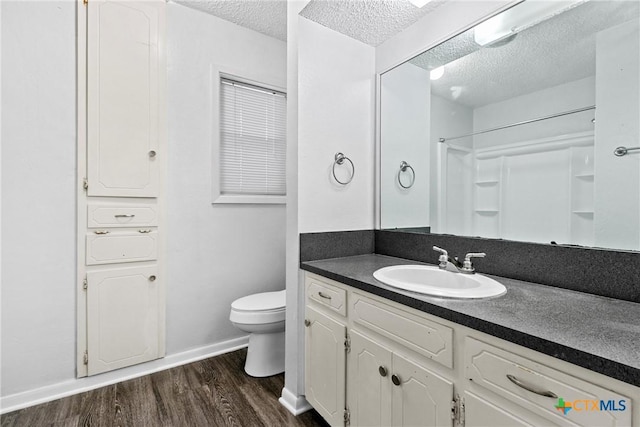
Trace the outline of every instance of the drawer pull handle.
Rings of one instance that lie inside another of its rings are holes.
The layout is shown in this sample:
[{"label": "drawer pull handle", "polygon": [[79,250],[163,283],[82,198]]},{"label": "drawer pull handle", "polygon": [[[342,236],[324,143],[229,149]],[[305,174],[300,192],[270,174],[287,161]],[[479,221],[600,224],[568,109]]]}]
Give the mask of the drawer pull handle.
[{"label": "drawer pull handle", "polygon": [[97,230],[93,232],[97,235],[102,235],[109,234],[109,231],[107,230]]},{"label": "drawer pull handle", "polygon": [[330,295],[326,295],[324,294],[320,291],[319,290],[318,294],[320,297],[326,299],[331,300],[332,297]]},{"label": "drawer pull handle", "polygon": [[148,280],[153,282],[154,281],[156,280],[156,276],[155,275],[151,275]]},{"label": "drawer pull handle", "polygon": [[400,386],[401,382],[400,378],[396,375],[395,374],[391,377],[394,385],[399,386]]},{"label": "drawer pull handle", "polygon": [[311,321],[309,319],[305,319],[304,321],[304,325],[307,327],[309,327],[311,325]]},{"label": "drawer pull handle", "polygon": [[547,390],[543,390],[539,389],[534,386],[525,383],[514,376],[509,374],[505,375],[511,382],[520,387],[526,390],[545,397],[558,398],[556,394],[552,392]]},{"label": "drawer pull handle", "polygon": [[117,214],[116,213],[115,218],[131,218],[135,217],[135,214]]},{"label": "drawer pull handle", "polygon": [[386,377],[387,375],[387,369],[383,366],[379,366],[379,373],[382,377]]},{"label": "drawer pull handle", "polygon": [[139,231],[139,233],[147,234],[145,233],[149,233],[153,230],[147,229],[141,229],[137,231]]},{"label": "drawer pull handle", "polygon": [[157,151],[152,150],[148,152],[149,157],[151,158],[155,158],[157,153],[155,152]]}]

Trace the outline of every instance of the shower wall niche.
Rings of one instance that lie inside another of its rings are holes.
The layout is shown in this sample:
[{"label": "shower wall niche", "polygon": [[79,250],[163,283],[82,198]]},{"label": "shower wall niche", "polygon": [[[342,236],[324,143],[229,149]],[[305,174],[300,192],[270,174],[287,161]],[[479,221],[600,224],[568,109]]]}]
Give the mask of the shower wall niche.
[{"label": "shower wall niche", "polygon": [[[572,244],[594,246],[594,208],[595,78],[591,76],[554,87],[483,106],[467,107],[471,114],[458,115],[459,127],[473,130],[465,134],[445,133],[434,122],[433,126],[440,134],[440,166],[433,169],[441,169],[441,213],[433,227],[434,232],[448,233],[544,243]],[[433,103],[432,109],[447,108],[447,103]],[[456,208],[464,203],[463,199],[469,199],[467,208]]]},{"label": "shower wall niche", "polygon": [[472,213],[473,235],[524,241],[568,243],[586,245],[593,245],[593,141],[593,133],[586,132],[543,140],[528,141],[495,149],[474,150],[474,205]]}]

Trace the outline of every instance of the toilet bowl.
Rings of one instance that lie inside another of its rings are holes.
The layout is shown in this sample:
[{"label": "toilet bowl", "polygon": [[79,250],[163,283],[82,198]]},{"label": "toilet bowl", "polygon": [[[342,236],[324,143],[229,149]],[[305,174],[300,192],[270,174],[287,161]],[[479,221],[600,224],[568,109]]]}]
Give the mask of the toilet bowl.
[{"label": "toilet bowl", "polygon": [[235,326],[244,331],[250,333],[247,355],[245,366],[245,372],[252,377],[265,377],[274,375],[284,372],[285,354],[285,315],[286,295],[285,290],[275,292],[258,293],[237,299],[231,305],[230,320]]}]

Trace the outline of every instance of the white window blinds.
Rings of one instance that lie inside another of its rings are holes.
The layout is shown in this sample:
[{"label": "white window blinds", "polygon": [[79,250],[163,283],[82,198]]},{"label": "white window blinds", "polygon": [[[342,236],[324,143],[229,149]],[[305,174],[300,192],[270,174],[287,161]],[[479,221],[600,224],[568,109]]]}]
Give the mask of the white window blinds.
[{"label": "white window blinds", "polygon": [[281,196],[286,194],[285,177],[286,133],[286,94],[222,78],[221,82],[220,153],[220,192],[224,195],[268,195]]}]

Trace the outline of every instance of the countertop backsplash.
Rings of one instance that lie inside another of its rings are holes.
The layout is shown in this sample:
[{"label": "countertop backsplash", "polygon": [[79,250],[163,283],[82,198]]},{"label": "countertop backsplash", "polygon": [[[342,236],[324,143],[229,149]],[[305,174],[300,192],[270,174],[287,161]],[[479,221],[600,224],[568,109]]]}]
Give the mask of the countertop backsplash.
[{"label": "countertop backsplash", "polygon": [[433,264],[437,264],[439,254],[432,250],[433,245],[446,249],[450,256],[463,258],[467,252],[485,252],[487,257],[474,259],[474,265],[478,273],[483,273],[634,302],[640,302],[640,253],[590,248],[518,242],[505,240],[422,233],[401,232],[390,230],[359,230],[321,233],[305,233],[300,235],[300,262],[374,253]]}]

